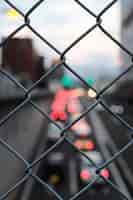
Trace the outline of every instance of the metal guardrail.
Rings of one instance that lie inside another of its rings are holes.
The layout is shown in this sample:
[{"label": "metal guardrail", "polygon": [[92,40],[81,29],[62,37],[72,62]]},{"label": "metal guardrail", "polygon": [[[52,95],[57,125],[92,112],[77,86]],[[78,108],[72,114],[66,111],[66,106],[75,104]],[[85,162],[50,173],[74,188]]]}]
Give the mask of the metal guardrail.
[{"label": "metal guardrail", "polygon": [[[23,183],[29,180],[29,179],[33,179],[54,195],[56,199],[63,200],[63,197],[59,194],[48,184],[37,176],[33,169],[37,164],[41,162],[48,156],[50,152],[54,151],[57,147],[59,145],[64,141],[72,145],[67,136],[67,132],[70,128],[74,124],[94,109],[100,104],[104,109],[124,126],[131,131],[129,134],[131,138],[129,142],[111,157],[106,160],[102,165],[98,166],[88,157],[84,154],[85,158],[93,164],[96,168],[96,179],[93,180],[77,193],[72,196],[70,200],[78,199],[82,195],[84,195],[84,192],[94,184],[96,180],[100,178],[104,179],[105,183],[111,187],[124,199],[129,199],[126,195],[123,190],[110,180],[106,180],[100,175],[100,171],[104,168],[108,166],[113,162],[115,162],[120,155],[124,152],[128,150],[133,144],[133,140],[132,135],[133,127],[127,122],[118,115],[111,111],[110,107],[106,104],[103,98],[103,94],[122,77],[126,75],[133,67],[132,60],[133,62],[133,53],[128,50],[125,46],[118,41],[106,30],[102,24],[102,18],[104,18],[104,14],[119,0],[114,0],[110,2],[107,6],[102,9],[99,14],[96,14],[85,5],[82,1],[74,0],[74,2],[80,6],[83,11],[86,11],[86,15],[90,18],[90,14],[95,20],[94,25],[77,38],[62,52],[58,51],[58,47],[56,47],[35,29],[30,23],[31,14],[42,4],[44,4],[44,11],[45,9],[45,0],[40,0],[35,3],[25,14],[15,5],[9,0],[4,0],[7,4],[18,12],[24,19],[24,23],[11,33],[0,45],[1,47],[11,38],[17,33],[25,27],[29,28],[41,41],[47,45],[60,56],[60,60],[59,64],[57,64],[47,72],[37,81],[28,89],[21,85],[14,77],[4,70],[0,68],[0,74],[4,75],[6,79],[11,79],[9,80],[18,86],[20,90],[24,92],[24,97],[23,101],[10,111],[5,116],[1,118],[0,123],[0,128],[7,126],[7,131],[9,128],[9,121],[11,120],[15,122],[14,120],[16,113],[19,114],[23,113],[24,110],[28,103],[30,105],[45,118],[46,118],[56,126],[60,129],[60,137],[58,141],[51,147],[47,150],[42,153],[36,158],[32,161],[27,160],[22,152],[21,154],[18,148],[12,146],[12,144],[8,144],[8,140],[1,136],[0,139],[1,146],[3,146],[5,158],[8,159],[10,166],[10,161],[13,162],[13,157],[24,166],[24,172],[23,177],[16,180],[16,183],[9,183],[9,189],[6,191],[2,190],[2,182],[1,185],[0,196],[0,200],[2,200],[10,196],[13,191],[17,189],[22,187]],[[97,92],[96,89],[91,86],[75,71],[66,63],[65,55],[76,45],[89,34],[94,32],[93,31],[97,28],[110,40],[118,46],[131,58],[131,65],[127,69],[111,82],[104,87],[100,92]],[[91,89],[96,93],[95,98],[95,102],[88,106],[88,107],[79,117],[69,124],[66,125],[63,129],[55,122],[50,118],[48,113],[37,103],[33,101],[31,93],[41,81],[45,80],[49,76],[61,67],[63,66],[80,80],[84,84],[86,88]],[[6,173],[13,173],[5,170],[4,175],[2,181],[7,182],[6,177]],[[26,121],[20,121],[25,127]],[[14,131],[17,135],[17,129],[14,129]],[[2,129],[1,134],[2,136],[4,132]],[[4,163],[2,160],[1,167]],[[29,140],[32,138],[30,136]],[[81,153],[79,150],[79,154]]]}]

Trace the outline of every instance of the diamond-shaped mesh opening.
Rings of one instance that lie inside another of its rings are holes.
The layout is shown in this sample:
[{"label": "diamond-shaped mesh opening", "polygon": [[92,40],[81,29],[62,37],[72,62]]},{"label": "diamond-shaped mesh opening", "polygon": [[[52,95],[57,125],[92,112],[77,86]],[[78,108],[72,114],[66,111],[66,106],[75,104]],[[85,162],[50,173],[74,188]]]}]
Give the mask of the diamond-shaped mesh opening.
[{"label": "diamond-shaped mesh opening", "polygon": [[[133,122],[131,117],[132,111],[132,80],[129,78],[128,80],[128,75],[129,77],[131,72],[132,74],[132,66],[131,65],[128,69],[127,73],[119,79],[118,78],[117,82],[112,85],[112,87],[109,87],[103,94],[103,99],[106,103],[112,112],[117,115],[121,118],[127,122],[132,126],[132,122]],[[108,87],[108,84],[104,87],[106,88],[106,86]],[[117,92],[117,96],[116,98],[116,94]],[[125,81],[126,79],[126,83]]]},{"label": "diamond-shaped mesh opening", "polygon": [[[46,129],[46,124],[44,123],[44,119],[46,118],[44,114],[44,116],[38,111],[32,106],[31,107],[30,103],[27,103],[27,105],[25,105],[23,109],[19,110],[16,114],[13,114],[13,116],[7,119],[6,123],[2,124],[0,128],[1,138],[14,148],[14,149],[27,159],[26,158],[27,155],[28,157],[28,159],[32,161],[33,158],[32,158],[35,153],[35,146],[39,145],[40,141],[40,137],[44,131],[44,136],[45,138],[44,126]],[[49,105],[47,101],[43,102],[38,100],[37,104],[40,109],[42,109],[43,108],[44,113],[48,113],[47,109],[44,109],[44,106]],[[22,121],[26,121],[25,122],[23,125]],[[25,114],[28,117],[26,118],[25,119]],[[15,136],[14,141],[12,138]],[[26,119],[29,118],[28,120]],[[26,141],[28,142],[23,142]]]},{"label": "diamond-shaped mesh opening", "polygon": [[[50,187],[56,191],[60,196],[64,195],[65,191],[61,190],[62,185],[64,185],[64,189],[67,184],[69,180],[69,175],[67,174],[69,170],[69,165],[67,162],[67,160],[71,157],[75,155],[74,152],[74,150],[64,139],[60,144],[56,146],[56,148],[50,151],[50,152],[49,151],[50,147],[52,149],[49,145],[49,149],[47,146],[44,150],[44,153],[41,154],[40,159],[41,157],[40,161],[34,162],[34,167],[35,167],[40,164],[40,168],[38,176],[40,180],[46,183]],[[54,195],[49,191],[48,193],[47,188],[45,188],[45,194],[49,196],[49,198]],[[39,188],[37,183],[35,184],[37,188],[37,190],[41,190],[44,188]],[[67,186],[66,189],[69,193],[69,189]],[[47,157],[45,153],[45,152],[48,152]],[[54,167],[51,167],[51,165],[54,165]],[[63,154],[63,150],[64,148],[64,152]],[[42,191],[41,191],[42,193],[44,192]],[[73,155],[72,153],[73,150]],[[59,164],[62,163],[61,165]],[[64,173],[65,172],[67,173]]]},{"label": "diamond-shaped mesh opening", "polygon": [[[54,5],[52,1],[45,1],[39,6],[40,7],[30,14],[31,22],[31,26],[35,28],[34,29],[38,30],[38,32],[43,34],[47,40],[51,42],[54,46],[58,46],[58,50],[62,51],[68,47],[70,43],[71,43],[85,31],[95,23],[95,19],[90,15],[88,19],[88,17],[77,4],[73,1],[66,2],[64,1],[60,2],[59,0],[56,0]],[[80,22],[79,20],[77,25],[76,23],[77,19],[80,14]],[[72,14],[72,10],[76,10],[75,11],[74,15]],[[43,24],[47,24],[46,28],[45,26],[44,28]],[[41,11],[45,9],[45,13]],[[84,21],[88,21],[88,23],[84,23]],[[56,33],[54,30],[56,25]],[[61,25],[63,21],[63,28]],[[70,30],[72,31],[70,33],[69,29]],[[42,15],[39,14],[42,13]],[[37,17],[40,16],[40,18]]]}]

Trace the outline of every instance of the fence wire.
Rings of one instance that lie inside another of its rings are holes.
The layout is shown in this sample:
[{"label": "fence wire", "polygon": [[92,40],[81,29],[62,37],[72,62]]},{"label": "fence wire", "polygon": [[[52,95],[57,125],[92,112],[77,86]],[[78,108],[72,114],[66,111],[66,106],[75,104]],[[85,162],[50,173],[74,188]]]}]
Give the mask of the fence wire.
[{"label": "fence wire", "polygon": [[[60,129],[60,137],[55,144],[41,154],[37,159],[32,162],[27,161],[23,156],[7,143],[2,139],[0,139],[0,143],[5,148],[19,160],[22,161],[25,166],[25,173],[22,179],[18,181],[15,185],[11,185],[9,190],[5,193],[0,196],[0,200],[7,198],[10,193],[21,186],[25,182],[31,177],[40,184],[51,193],[55,196],[56,199],[63,200],[63,197],[54,190],[53,187],[37,176],[33,171],[33,167],[43,160],[53,151],[64,141],[75,148],[71,141],[67,138],[68,132],[72,125],[73,125],[85,116],[91,111],[96,108],[97,105],[101,105],[106,111],[120,122],[124,126],[129,129],[131,138],[129,142],[109,159],[105,161],[101,166],[97,166],[94,161],[85,155],[84,153],[77,149],[78,153],[82,155],[92,163],[92,165],[96,167],[96,178],[88,184],[77,193],[68,200],[73,200],[84,194],[97,180],[101,178],[111,187],[123,198],[128,200],[128,198],[118,186],[110,180],[105,179],[104,177],[100,175],[100,171],[116,160],[123,152],[127,151],[129,147],[133,145],[133,140],[132,136],[133,132],[133,127],[129,123],[124,120],[118,115],[116,113],[112,112],[108,105],[105,103],[102,97],[107,90],[111,87],[119,80],[124,76],[133,68],[133,63],[122,73],[99,92],[94,88],[87,83],[83,78],[66,63],[65,55],[78,43],[97,28],[99,28],[101,32],[105,34],[109,40],[110,40],[122,49],[131,59],[131,63],[133,60],[133,53],[129,51],[126,47],[114,38],[112,34],[107,31],[102,24],[102,18],[107,11],[115,4],[119,1],[118,0],[114,0],[109,3],[106,7],[102,9],[100,13],[96,15],[95,13],[79,0],[72,0],[77,4],[85,11],[89,19],[90,15],[95,19],[95,23],[92,27],[87,30],[74,41],[61,53],[56,46],[55,46],[42,35],[31,25],[30,20],[31,15],[42,3],[46,4],[44,0],[40,0],[33,5],[25,14],[15,5],[9,0],[2,0],[5,2],[12,8],[16,10],[23,18],[24,21],[22,25],[12,32],[0,45],[2,48],[8,41],[8,40],[14,36],[25,27],[28,27],[31,31],[34,34],[44,43],[48,46],[60,56],[60,62],[53,67],[53,68],[49,70],[38,80],[28,89],[22,85],[10,74],[4,69],[0,69],[0,73],[12,82],[19,87],[20,90],[24,92],[25,96],[24,100],[17,106],[5,116],[0,120],[0,127],[4,124],[18,112],[28,103],[39,112],[40,112],[42,116],[46,118],[56,126]],[[91,106],[89,105],[86,111],[85,111],[76,119],[62,128],[54,121],[48,116],[50,115],[41,109],[32,99],[31,93],[37,86],[40,82],[46,79],[62,66],[62,65],[69,71],[79,79],[88,89],[91,88],[96,94],[95,102]],[[44,5],[44,10],[46,9]]]}]

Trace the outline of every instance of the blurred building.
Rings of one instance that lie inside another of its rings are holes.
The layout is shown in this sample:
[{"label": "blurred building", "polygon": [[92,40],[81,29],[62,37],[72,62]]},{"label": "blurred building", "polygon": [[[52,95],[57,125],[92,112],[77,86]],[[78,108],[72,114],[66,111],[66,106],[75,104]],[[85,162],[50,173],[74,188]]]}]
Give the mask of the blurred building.
[{"label": "blurred building", "polygon": [[[45,57],[38,54],[38,53],[34,47],[33,40],[30,38],[11,38],[4,44],[6,45],[2,46],[2,50],[1,55],[2,55],[1,64],[2,68],[6,69],[9,72],[14,76],[23,84],[29,86],[26,84],[30,84],[29,85],[38,80],[45,74],[46,70],[45,61]],[[47,85],[47,80],[43,80],[37,85],[40,87],[46,87]],[[5,39],[6,38],[3,38],[3,42]]]},{"label": "blurred building", "polygon": [[[125,1],[121,0],[121,43],[132,52],[133,52],[133,0],[127,0]],[[131,58],[123,51],[121,51],[121,55],[122,63],[123,67],[128,67],[131,63]],[[130,76],[131,75],[127,76],[130,77]]]}]

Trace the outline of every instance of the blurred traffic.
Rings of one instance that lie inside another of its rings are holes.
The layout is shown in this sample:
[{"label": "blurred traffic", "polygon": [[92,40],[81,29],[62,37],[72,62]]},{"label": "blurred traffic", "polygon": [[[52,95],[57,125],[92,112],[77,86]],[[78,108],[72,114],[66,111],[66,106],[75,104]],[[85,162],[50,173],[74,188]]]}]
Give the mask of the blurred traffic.
[{"label": "blurred traffic", "polygon": [[[21,190],[13,193],[11,199],[20,199],[20,194],[25,200],[36,199],[43,200],[44,198],[48,200],[54,200],[55,196],[59,199],[100,200],[120,200],[125,198],[124,193],[130,200],[133,193],[133,183],[132,179],[133,175],[132,150],[131,148],[115,159],[111,159],[132,139],[132,124],[133,120],[132,98],[133,94],[132,81],[132,69],[131,60],[122,52],[123,47],[118,45],[121,49],[112,44],[116,39],[104,38],[102,34],[107,31],[99,32],[95,32],[91,39],[84,37],[81,41],[80,45],[76,44],[70,48],[73,41],[81,35],[85,28],[88,30],[88,25],[84,22],[87,17],[83,15],[78,18],[81,8],[72,3],[66,7],[65,0],[63,4],[56,0],[56,7],[61,6],[54,16],[53,2],[49,4],[46,14],[43,11],[43,21],[41,13],[42,11],[41,5],[37,13],[33,14],[34,23],[31,21],[31,27],[42,34],[35,39],[34,32],[26,28],[19,33],[12,37],[9,36],[10,29],[15,29],[21,21],[22,16],[21,13],[8,5],[0,4],[0,11],[4,14],[2,24],[6,15],[9,26],[3,24],[3,29],[0,33],[1,44],[0,91],[1,119],[1,137],[15,148],[16,152],[18,152],[25,157],[19,161],[27,161],[36,165],[33,177],[35,178],[28,184],[26,182]],[[121,40],[121,42],[132,50],[132,35],[127,31],[132,28],[132,12],[133,4],[128,0],[128,7],[122,1],[112,8],[112,16],[109,11],[104,13],[105,21],[103,24],[111,36]],[[0,158],[2,158],[0,175],[4,181],[0,188],[0,192],[5,192],[10,189],[10,185],[16,181],[16,177],[24,175],[25,171],[21,164],[13,161],[10,157],[6,159],[6,152],[2,149],[0,152]],[[100,3],[92,0],[89,6],[94,8],[95,12],[98,13],[104,2]],[[15,3],[25,12],[28,4]],[[8,124],[3,127],[2,126],[10,116],[14,116]],[[53,30],[52,26],[51,16],[57,20]],[[17,169],[15,173],[10,174],[10,166]],[[75,11],[74,20],[68,10]],[[63,18],[65,11],[68,15],[68,19]],[[5,170],[7,173],[8,184],[5,179]],[[48,39],[42,38],[44,31]],[[48,47],[42,47],[41,42],[43,42]],[[115,23],[116,19],[121,22],[121,24]],[[119,16],[121,7],[121,21]],[[59,57],[60,54],[64,56],[63,59]],[[93,24],[93,19],[88,21]],[[45,27],[42,25],[45,20]],[[63,16],[59,16],[61,11]],[[93,109],[88,111],[89,107]],[[55,48],[59,46],[59,50]],[[7,145],[3,144],[9,149]]]}]

